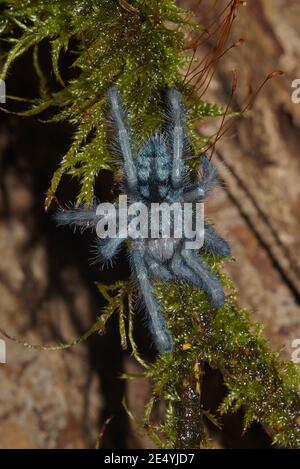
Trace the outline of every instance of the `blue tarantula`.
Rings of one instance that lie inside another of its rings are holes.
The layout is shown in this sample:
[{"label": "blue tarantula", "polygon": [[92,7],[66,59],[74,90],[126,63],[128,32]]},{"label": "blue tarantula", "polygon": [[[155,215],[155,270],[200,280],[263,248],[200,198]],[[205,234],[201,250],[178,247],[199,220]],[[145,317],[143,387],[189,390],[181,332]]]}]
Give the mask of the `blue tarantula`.
[{"label": "blue tarantula", "polygon": [[[108,90],[108,106],[114,134],[114,148],[122,157],[122,167],[124,178],[122,185],[123,191],[131,202],[140,201],[149,206],[152,202],[182,203],[203,201],[216,184],[218,177],[215,166],[203,154],[200,158],[201,178],[193,183],[190,170],[185,161],[188,144],[185,128],[185,115],[180,93],[174,88],[168,90],[166,98],[166,120],[161,132],[150,137],[148,141],[139,148],[134,158],[131,147],[131,134],[127,121],[126,113],[117,87],[113,84]],[[172,351],[172,339],[168,330],[158,302],[153,293],[152,281],[156,279],[166,282],[179,280],[184,281],[204,291],[213,307],[218,308],[224,304],[224,293],[218,278],[214,275],[196,250],[185,248],[185,238],[157,238],[129,239],[130,262],[136,279],[139,292],[145,308],[153,340],[159,352],[167,353]],[[59,224],[95,228],[99,219],[95,209],[79,207],[57,213],[56,217]],[[225,257],[231,253],[228,243],[216,234],[211,226],[205,225],[203,250]],[[117,237],[111,239],[97,240],[97,259],[104,261],[111,261],[119,251],[124,238]]]}]

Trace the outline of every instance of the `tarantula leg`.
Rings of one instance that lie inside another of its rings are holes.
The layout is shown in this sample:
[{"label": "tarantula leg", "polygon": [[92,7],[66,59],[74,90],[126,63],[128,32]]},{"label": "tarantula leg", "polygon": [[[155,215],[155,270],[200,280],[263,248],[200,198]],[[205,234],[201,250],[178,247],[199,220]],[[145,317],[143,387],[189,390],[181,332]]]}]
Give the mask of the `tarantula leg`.
[{"label": "tarantula leg", "polygon": [[178,254],[173,257],[171,264],[171,268],[174,274],[178,280],[183,280],[196,287],[202,289],[206,292],[205,286],[202,278],[200,278],[199,275],[194,274],[196,273],[190,268],[192,267],[187,266],[183,258],[182,258],[180,254]]},{"label": "tarantula leg", "polygon": [[204,191],[200,184],[199,186],[193,189],[188,191],[183,194],[183,198],[184,202],[198,202],[203,201],[204,195]]},{"label": "tarantula leg", "polygon": [[200,164],[202,173],[202,177],[200,181],[199,180],[199,184],[203,191],[205,197],[209,194],[218,183],[218,173],[217,169],[215,165],[211,163],[205,154],[202,154],[200,158]]},{"label": "tarantula leg", "polygon": [[181,279],[197,287],[202,287],[202,283],[198,281],[198,278],[192,270],[188,267],[186,265],[182,257],[179,254],[175,254],[171,262],[171,267],[172,271],[179,281]]},{"label": "tarantula leg", "polygon": [[146,309],[149,315],[149,324],[153,339],[158,351],[165,354],[171,352],[173,348],[172,339],[166,325],[164,318],[159,309],[158,303],[154,296],[146,265],[143,258],[144,252],[143,246],[139,245],[133,248],[132,257],[133,266]]},{"label": "tarantula leg", "polygon": [[123,238],[108,238],[106,239],[98,239],[97,241],[94,258],[94,263],[100,263],[104,264],[111,263],[113,259],[119,253],[122,243],[126,240]]},{"label": "tarantula leg", "polygon": [[197,280],[201,285],[201,287],[207,295],[213,307],[217,308],[223,306],[225,299],[223,289],[217,277],[209,271],[207,267],[204,263],[200,258],[195,256],[190,250],[182,250],[181,254],[187,265],[197,276]]},{"label": "tarantula leg", "polygon": [[229,256],[231,251],[230,247],[227,241],[221,237],[216,234],[215,230],[211,227],[205,227],[204,236],[204,240],[203,249],[208,252],[225,257]]},{"label": "tarantula leg", "polygon": [[194,184],[183,194],[183,198],[184,202],[201,202],[218,183],[218,175],[217,168],[207,159],[206,155],[202,154],[200,158],[200,162],[202,173],[202,177],[199,181]]},{"label": "tarantula leg", "polygon": [[70,225],[74,227],[74,228],[79,227],[82,229],[93,228],[94,230],[99,220],[99,216],[97,216],[96,211],[96,207],[94,208],[75,207],[73,208],[59,211],[54,215],[54,219],[59,226],[63,226]]},{"label": "tarantula leg", "polygon": [[171,281],[173,278],[173,276],[169,270],[154,259],[150,256],[146,255],[145,258],[145,262],[151,274],[154,278],[157,278],[164,281]]},{"label": "tarantula leg", "polygon": [[168,133],[170,140],[171,148],[173,157],[171,179],[172,184],[175,189],[181,186],[185,171],[185,166],[183,160],[183,152],[185,139],[184,128],[184,116],[183,107],[181,101],[181,95],[176,89],[172,88],[167,91],[168,120]]},{"label": "tarantula leg", "polygon": [[129,133],[126,127],[125,122],[126,118],[121,99],[119,92],[116,86],[112,84],[109,88],[107,93],[108,97],[110,112],[114,129],[116,133],[116,145],[122,155],[124,159],[124,169],[128,190],[132,192],[136,190],[137,183],[137,179],[136,170],[132,156],[131,150]]}]

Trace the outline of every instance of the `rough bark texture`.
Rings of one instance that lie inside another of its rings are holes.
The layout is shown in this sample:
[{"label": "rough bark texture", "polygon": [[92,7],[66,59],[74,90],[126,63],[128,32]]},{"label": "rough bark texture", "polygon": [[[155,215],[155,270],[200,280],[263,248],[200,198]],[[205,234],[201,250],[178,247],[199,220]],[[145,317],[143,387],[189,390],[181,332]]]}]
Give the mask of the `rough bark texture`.
[{"label": "rough bark texture", "polygon": [[[298,230],[300,215],[300,162],[299,158],[300,106],[291,102],[291,81],[300,76],[300,6],[298,0],[250,0],[246,7],[240,9],[234,25],[232,39],[246,38],[243,48],[233,50],[218,64],[215,77],[205,99],[227,104],[230,93],[231,68],[237,68],[240,83],[233,107],[239,110],[247,93],[247,82],[255,88],[271,70],[283,69],[287,76],[269,82],[257,99],[252,111],[236,122],[230,135],[223,138],[214,157],[219,162],[226,189],[213,196],[205,210],[230,241],[236,261],[225,266],[238,287],[241,303],[253,310],[254,318],[265,325],[265,331],[275,350],[281,349],[284,358],[290,358],[292,340],[300,337],[300,290],[298,253],[300,246]],[[49,216],[43,212],[43,197],[53,171],[69,143],[70,129],[59,126],[46,126],[33,119],[23,120],[2,115],[0,127],[1,179],[0,261],[0,325],[14,335],[28,341],[37,343],[69,341],[87,329],[98,313],[101,302],[92,282],[106,278],[106,282],[129,274],[127,268],[120,262],[115,273],[101,274],[89,266],[88,236],[84,239],[56,229]],[[140,417],[149,391],[149,383],[133,381],[126,385],[118,378],[122,371],[138,372],[138,366],[120,350],[118,334],[112,320],[105,338],[94,337],[87,343],[69,351],[49,353],[26,349],[12,342],[7,342],[7,365],[0,365],[1,388],[0,409],[0,448],[14,448],[94,447],[106,417],[113,416],[101,443],[103,447],[151,447],[152,443],[129,423],[121,403],[125,392],[131,412]],[[225,432],[215,440],[215,446],[268,446],[268,441],[260,428],[254,426],[248,437],[240,441],[240,416],[225,423]],[[23,71],[31,68],[26,57],[11,76],[9,84],[11,94],[33,95],[34,77]],[[215,407],[224,391],[218,375],[207,373],[211,387],[216,390],[214,399],[207,397],[209,407]],[[66,180],[64,200],[73,200],[75,187]],[[106,197],[105,188],[99,181],[101,196]],[[181,1],[184,7],[196,2]],[[207,124],[201,131],[209,132]]]},{"label": "rough bark texture", "polygon": [[231,84],[230,72],[234,67],[238,71],[238,89],[235,95],[233,105],[234,110],[240,111],[247,96],[249,85],[255,90],[269,73],[280,68],[286,76],[269,81],[258,96],[252,109],[242,118],[236,121],[231,131],[219,143],[215,157],[220,163],[220,171],[225,183],[225,191],[221,191],[218,197],[212,199],[206,213],[212,214],[231,242],[236,261],[226,267],[239,289],[241,303],[254,311],[255,318],[266,325],[266,332],[274,348],[283,350],[284,358],[290,358],[292,339],[300,337],[299,306],[300,292],[299,239],[300,163],[299,156],[300,106],[291,102],[292,81],[300,76],[299,61],[300,52],[299,43],[300,29],[299,22],[300,6],[297,1],[265,0],[253,0],[240,10],[233,27],[230,43],[242,37],[247,40],[242,48],[232,50],[218,64],[214,81],[206,96],[210,99],[227,103],[230,98]]}]

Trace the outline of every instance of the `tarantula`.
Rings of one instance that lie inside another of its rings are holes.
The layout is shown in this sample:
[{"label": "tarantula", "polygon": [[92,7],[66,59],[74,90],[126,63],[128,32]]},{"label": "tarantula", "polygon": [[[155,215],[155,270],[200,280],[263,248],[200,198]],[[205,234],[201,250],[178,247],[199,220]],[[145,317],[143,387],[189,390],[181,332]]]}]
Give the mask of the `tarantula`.
[{"label": "tarantula", "polygon": [[[124,176],[122,187],[123,191],[131,201],[140,201],[149,205],[153,202],[197,202],[203,200],[217,183],[218,175],[215,167],[204,154],[200,158],[201,179],[193,182],[186,161],[188,141],[185,129],[185,113],[179,92],[175,88],[168,89],[166,96],[166,117],[164,126],[160,132],[152,136],[138,150],[134,158],[131,146],[131,134],[127,121],[126,113],[117,87],[113,84],[107,91],[109,113],[114,134],[113,148],[122,156],[122,168]],[[184,281],[204,291],[213,307],[218,308],[224,304],[224,292],[218,279],[210,270],[197,250],[185,249],[185,238],[177,239],[171,237],[167,239],[163,238],[129,239],[130,263],[135,276],[139,292],[145,308],[153,340],[160,353],[172,352],[172,339],[167,327],[158,302],[154,294],[151,280],[158,279],[164,282],[177,281]],[[57,213],[56,218],[60,225],[87,226],[95,229],[98,219],[95,208],[79,207]],[[227,242],[216,234],[212,227],[205,223],[203,250],[224,257],[230,255],[230,248]],[[124,238],[117,237],[111,239],[97,240],[97,260],[111,261],[119,251]]]}]

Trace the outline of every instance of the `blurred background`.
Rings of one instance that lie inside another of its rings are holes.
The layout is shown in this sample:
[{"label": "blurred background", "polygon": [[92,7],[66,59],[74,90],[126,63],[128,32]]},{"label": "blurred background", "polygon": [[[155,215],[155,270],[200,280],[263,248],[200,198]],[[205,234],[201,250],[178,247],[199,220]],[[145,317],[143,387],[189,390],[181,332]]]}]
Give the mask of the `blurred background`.
[{"label": "blurred background", "polygon": [[[226,105],[230,99],[232,82],[231,69],[237,69],[238,83],[231,105],[234,110],[241,110],[250,91],[257,89],[269,73],[280,68],[286,76],[269,80],[259,94],[251,110],[238,120],[217,145],[214,160],[218,165],[225,186],[211,197],[205,212],[216,224],[220,233],[230,241],[235,261],[227,262],[225,268],[236,284],[240,303],[252,311],[254,320],[263,324],[272,348],[290,361],[293,340],[300,337],[299,223],[300,219],[300,105],[292,102],[292,82],[300,76],[300,3],[296,0],[250,0],[241,8],[234,22],[229,44],[245,38],[244,46],[231,49],[217,64],[213,78],[204,96],[206,100]],[[69,145],[73,130],[68,125],[43,123],[38,117],[22,118],[0,112],[0,327],[24,341],[41,344],[72,340],[87,330],[99,313],[102,303],[94,282],[108,282],[129,276],[129,269],[124,254],[113,270],[101,272],[89,263],[91,238],[56,228],[51,213],[44,213],[44,197],[52,175]],[[125,396],[128,407],[138,420],[149,395],[150,385],[146,380],[125,382],[119,378],[123,371],[138,373],[141,368],[129,355],[121,350],[117,325],[112,318],[104,337],[94,336],[87,342],[68,351],[48,352],[28,349],[7,339],[7,364],[0,364],[0,448],[95,448],[100,435],[102,448],[152,448],[153,444],[124,411],[122,401]],[[225,418],[223,433],[210,428],[214,447],[270,447],[270,442],[262,427],[254,425],[241,439],[241,414]],[[37,84],[29,53],[14,66],[7,82],[7,94],[29,97],[35,96]],[[186,8],[194,8],[200,23],[210,24],[219,8],[226,5],[225,1],[212,2],[183,0],[177,3]],[[216,409],[225,391],[219,374],[207,369],[207,381],[204,398],[206,408]],[[77,190],[76,181],[66,178],[58,197],[64,203],[74,200]],[[97,182],[97,192],[102,201],[110,197],[111,180],[109,174],[102,174]],[[142,349],[147,352],[147,336],[141,323],[137,322],[137,338]],[[211,121],[200,126],[199,131],[209,134],[218,130],[219,122]],[[199,57],[215,45],[209,34],[205,43],[197,52]],[[44,67],[49,70],[48,53],[45,47]],[[63,65],[67,74],[69,63]],[[103,425],[110,416],[110,424]]]}]

